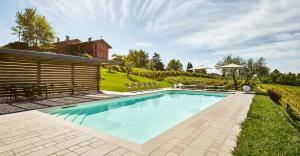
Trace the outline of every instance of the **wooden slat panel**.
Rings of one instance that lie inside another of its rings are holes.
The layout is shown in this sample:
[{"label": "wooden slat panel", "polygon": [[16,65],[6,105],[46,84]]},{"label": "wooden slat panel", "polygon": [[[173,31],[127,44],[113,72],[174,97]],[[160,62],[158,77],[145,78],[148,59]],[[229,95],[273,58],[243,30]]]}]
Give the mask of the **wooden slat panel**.
[{"label": "wooden slat panel", "polygon": [[97,67],[95,66],[83,66],[75,65],[74,68],[74,80],[75,84],[79,84],[82,88],[84,90],[97,90],[97,76],[96,78],[97,71]]},{"label": "wooden slat panel", "polygon": [[[52,84],[53,88],[47,91],[50,93],[65,93],[65,92],[69,93],[71,92],[67,84],[72,84],[72,67],[70,63],[59,63],[50,61],[46,62],[41,61],[40,68],[40,78],[38,75],[38,62],[36,61],[23,60],[23,59],[11,57],[1,57],[0,64],[0,97],[6,96],[8,95],[4,95],[4,91],[2,86],[10,83],[15,84],[17,83],[22,84],[27,84],[38,83],[38,77],[40,80],[40,84]],[[97,89],[97,66],[90,66],[78,65],[74,64],[74,83],[81,86],[85,91],[93,90]]]}]

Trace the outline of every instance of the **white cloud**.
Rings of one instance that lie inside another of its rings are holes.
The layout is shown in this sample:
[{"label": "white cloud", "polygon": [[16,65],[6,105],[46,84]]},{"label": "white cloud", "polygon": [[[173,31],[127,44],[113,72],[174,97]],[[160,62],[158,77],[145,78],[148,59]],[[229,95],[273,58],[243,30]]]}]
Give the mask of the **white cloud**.
[{"label": "white cloud", "polygon": [[135,44],[136,46],[145,47],[149,47],[153,46],[153,44],[149,42],[136,42]]},{"label": "white cloud", "polygon": [[[90,0],[58,0],[52,1],[28,0],[27,1],[48,17],[50,15],[61,20],[61,21],[70,23],[74,21],[88,23],[96,21],[104,22],[121,28],[131,35],[131,31],[135,31],[138,35],[139,39],[146,36],[150,42],[139,42],[135,43],[136,46],[145,47],[153,46],[152,42],[156,42],[158,38],[162,43],[157,43],[155,47],[159,50],[161,44],[174,46],[174,52],[179,52],[179,49],[198,51],[202,52],[206,50],[210,52],[207,57],[211,56],[220,59],[225,55],[230,54],[247,57],[257,57],[264,56],[268,61],[275,62],[287,62],[292,57],[294,61],[294,65],[300,66],[300,55],[299,57],[300,49],[300,0],[253,0],[249,1],[205,0],[103,0],[96,1]],[[208,60],[207,65],[214,65],[214,62]],[[128,37],[134,40],[134,35]],[[293,68],[283,67],[287,70]],[[150,40],[152,37],[155,41]]]},{"label": "white cloud", "polygon": [[187,35],[179,39],[180,43],[199,46],[212,49],[217,48],[222,48],[237,45],[250,40],[253,39],[273,34],[299,30],[300,26],[300,10],[299,8],[300,4],[300,0],[291,1],[281,0],[274,2],[270,0],[262,0],[259,4],[254,7],[249,11],[244,12],[240,14],[237,14],[230,16],[226,19],[215,22],[209,24],[209,28],[204,30],[200,30]]}]

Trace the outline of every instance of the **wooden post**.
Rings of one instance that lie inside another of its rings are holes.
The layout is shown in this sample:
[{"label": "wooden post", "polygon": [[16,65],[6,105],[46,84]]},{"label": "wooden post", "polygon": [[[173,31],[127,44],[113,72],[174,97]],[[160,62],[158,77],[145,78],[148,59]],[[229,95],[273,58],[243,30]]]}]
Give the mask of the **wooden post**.
[{"label": "wooden post", "polygon": [[100,65],[97,65],[97,70],[96,74],[98,75],[96,77],[97,81],[96,79],[97,83],[97,91],[99,92],[100,91],[101,81],[101,73],[100,69],[101,71]]},{"label": "wooden post", "polygon": [[73,62],[71,65],[71,79],[72,85],[71,94],[73,95],[74,94],[75,80],[74,66]]},{"label": "wooden post", "polygon": [[40,86],[41,82],[41,61],[37,61],[37,85]]}]

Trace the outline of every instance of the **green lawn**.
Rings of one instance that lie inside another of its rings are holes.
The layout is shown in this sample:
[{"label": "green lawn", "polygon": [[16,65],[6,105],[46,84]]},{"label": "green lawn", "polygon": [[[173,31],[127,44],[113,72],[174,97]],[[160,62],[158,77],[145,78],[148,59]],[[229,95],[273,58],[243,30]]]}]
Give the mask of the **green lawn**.
[{"label": "green lawn", "polygon": [[238,139],[237,146],[234,151],[234,155],[239,156],[251,155],[264,156],[293,156],[300,155],[300,135],[299,131],[290,124],[287,120],[285,110],[281,106],[274,103],[268,96],[262,95],[256,95],[253,100],[246,121],[242,123],[242,130],[240,135]]},{"label": "green lawn", "polygon": [[129,75],[131,76],[127,77],[126,73],[112,71],[112,72],[107,71],[109,70],[103,69],[101,71],[101,90],[118,91],[123,92],[127,91],[127,90],[124,85],[125,82],[131,83],[132,82],[157,82],[160,86],[162,88],[169,87],[172,85],[166,81],[157,81],[147,78],[134,75]]}]

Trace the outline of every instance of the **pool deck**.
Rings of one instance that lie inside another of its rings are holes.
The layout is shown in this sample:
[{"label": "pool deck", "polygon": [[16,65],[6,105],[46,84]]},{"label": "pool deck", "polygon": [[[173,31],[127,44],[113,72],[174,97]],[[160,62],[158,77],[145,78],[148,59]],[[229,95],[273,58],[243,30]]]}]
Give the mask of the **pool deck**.
[{"label": "pool deck", "polygon": [[139,145],[97,132],[92,130],[40,112],[36,110],[29,111],[4,115],[0,115],[0,156],[18,155],[41,156],[46,155],[55,156],[64,155],[71,156],[75,155],[92,156],[99,156],[103,155],[110,156],[138,156],[142,155],[161,156],[165,155],[168,156],[199,156],[203,155],[208,156],[218,155],[223,156],[230,155],[236,143],[237,137],[240,131],[240,123],[245,119],[254,95],[237,92],[220,101],[194,116],[157,137],[142,145]]}]

